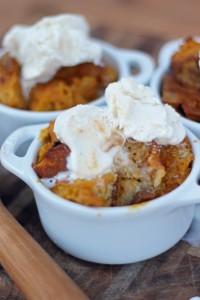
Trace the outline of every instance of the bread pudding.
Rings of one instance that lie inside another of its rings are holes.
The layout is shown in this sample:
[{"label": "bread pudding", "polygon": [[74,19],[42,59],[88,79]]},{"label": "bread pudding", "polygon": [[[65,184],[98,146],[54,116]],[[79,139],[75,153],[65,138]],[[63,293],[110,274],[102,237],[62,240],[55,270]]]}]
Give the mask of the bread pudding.
[{"label": "bread pudding", "polygon": [[102,95],[107,85],[111,82],[116,81],[118,75],[116,70],[107,60],[103,55],[101,47],[89,37],[89,26],[83,17],[76,15],[66,14],[53,17],[47,17],[41,20],[32,26],[24,26],[20,25],[12,27],[5,36],[2,43],[7,52],[0,59],[0,103],[14,108],[31,110],[32,111],[47,111],[64,110],[79,104],[85,104],[96,99]]},{"label": "bread pudding", "polygon": [[164,76],[162,86],[162,96],[163,102],[172,105],[175,109],[186,117],[192,120],[196,121],[200,121],[200,74],[199,63],[200,43],[194,39],[188,38],[180,47],[178,51],[172,56],[171,60],[169,73]]},{"label": "bread pudding", "polygon": [[[79,105],[63,113],[45,129],[41,131],[40,138],[42,142],[37,158],[32,167],[40,179],[51,191],[64,199],[76,202],[83,205],[103,207],[131,205],[154,199],[166,194],[178,187],[189,175],[193,159],[192,149],[189,141],[185,135],[184,128],[180,122],[178,114],[170,107],[164,108],[153,95],[150,89],[134,82],[132,78],[126,78],[115,84],[110,84],[106,90],[106,100],[109,108],[101,108],[84,105]],[[146,113],[149,113],[149,118],[146,118]]]}]

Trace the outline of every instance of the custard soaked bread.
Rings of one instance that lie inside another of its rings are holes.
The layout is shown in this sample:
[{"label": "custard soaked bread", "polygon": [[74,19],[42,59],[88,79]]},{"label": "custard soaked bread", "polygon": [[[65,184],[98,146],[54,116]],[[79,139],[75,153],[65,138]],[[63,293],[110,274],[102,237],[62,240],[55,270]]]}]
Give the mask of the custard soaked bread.
[{"label": "custard soaked bread", "polygon": [[[117,73],[115,69],[107,65],[102,66],[98,66],[91,63],[87,63],[75,66],[76,67],[63,67],[56,73],[54,78],[46,83],[37,83],[30,91],[28,101],[23,94],[20,79],[21,68],[18,62],[7,54],[5,54],[0,59],[0,103],[19,109],[26,109],[34,111],[50,111],[67,109],[79,104],[85,104],[96,99],[102,95],[105,88],[109,83],[117,80]],[[81,72],[83,68],[85,72]],[[91,67],[93,71],[91,74]],[[74,72],[71,72],[72,68]]]},{"label": "custard soaked bread", "polygon": [[13,107],[27,109],[34,111],[47,111],[62,110],[70,108],[78,104],[84,104],[97,99],[103,94],[104,90],[109,83],[117,80],[118,75],[116,69],[111,66],[103,51],[102,47],[90,37],[89,30],[89,25],[82,15],[64,14],[58,16],[46,17],[31,26],[26,26],[18,25],[11,28],[5,35],[2,43],[7,52],[6,56],[0,57],[0,78],[2,79],[0,83],[0,103]]},{"label": "custard soaked bread", "polygon": [[23,95],[20,82],[20,67],[16,60],[15,59],[10,57],[8,54],[4,54],[0,59],[0,103],[14,108],[25,109],[27,108],[27,104]]},{"label": "custard soaked bread", "polygon": [[[93,206],[120,206],[139,203],[153,199],[163,195],[171,191],[180,185],[185,180],[189,173],[191,168],[191,164],[193,157],[191,145],[186,137],[178,146],[167,145],[167,146],[160,145],[154,142],[148,144],[136,141],[132,139],[127,140],[124,146],[124,155],[128,154],[129,162],[128,166],[123,166],[122,161],[117,161],[112,172],[106,174],[101,177],[97,176],[89,180],[83,179],[77,179],[72,181],[58,180],[50,190],[56,194],[65,199],[71,200],[81,204]],[[45,141],[38,154],[38,158],[33,167],[39,178],[50,178],[56,176],[59,172],[63,172],[67,170],[66,159],[70,152],[66,145],[51,139],[52,133],[52,127],[50,126],[42,132],[42,137]]]},{"label": "custard soaked bread", "polygon": [[188,118],[195,121],[200,121],[200,76],[199,61],[200,43],[192,39],[187,39],[177,52],[172,56],[171,61],[170,70],[169,74],[164,75],[163,79],[162,88],[162,96],[163,102],[171,105],[179,112]]},{"label": "custard soaked bread", "polygon": [[177,80],[182,84],[187,86],[192,87],[197,89],[200,88],[200,78],[199,61],[200,43],[190,38],[186,40],[184,44],[181,45],[179,50],[172,56],[171,63],[171,68],[172,72]]},{"label": "custard soaked bread", "polygon": [[38,156],[32,167],[40,179],[51,191],[64,199],[90,206],[121,206],[135,204],[154,199],[173,190],[183,182],[190,172],[193,159],[192,148],[185,134],[184,128],[180,122],[178,114],[170,107],[164,107],[153,95],[149,88],[137,84],[131,78],[123,79],[118,83],[109,85],[106,91],[106,99],[109,109],[80,105],[64,112],[56,119],[55,123],[51,122],[48,128],[41,131],[42,145],[38,152]]}]

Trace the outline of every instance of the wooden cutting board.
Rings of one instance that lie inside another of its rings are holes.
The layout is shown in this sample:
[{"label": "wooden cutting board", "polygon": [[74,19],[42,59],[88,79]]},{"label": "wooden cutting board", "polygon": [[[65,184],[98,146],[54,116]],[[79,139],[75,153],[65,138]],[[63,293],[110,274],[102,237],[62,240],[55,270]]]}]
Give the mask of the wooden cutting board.
[{"label": "wooden cutting board", "polygon": [[[165,253],[147,261],[127,265],[115,266],[109,266],[90,263],[77,259],[65,253],[52,243],[45,233],[41,225],[32,192],[23,182],[0,167],[0,195],[5,205],[13,215],[34,238],[61,267],[81,288],[91,300],[115,300],[119,299],[150,300],[187,300],[193,296],[200,295],[200,247],[195,248],[182,241]],[[136,26],[134,31],[124,27],[115,29],[109,18],[109,12],[105,17],[107,21],[96,24],[94,12],[90,10],[89,4],[86,10],[93,23],[92,35],[96,37],[110,42],[116,45],[124,48],[144,50],[156,58],[160,47],[170,37],[176,35],[172,30],[173,23],[168,22],[164,18],[165,24],[164,26],[160,20],[160,24],[165,32],[165,37],[161,36],[162,28],[156,28],[153,23],[150,24],[152,32],[147,30],[147,25],[142,29]],[[11,300],[21,300],[25,299],[19,290],[2,268],[0,268],[0,300],[8,299]],[[33,1],[27,1],[23,3],[27,9],[26,19],[21,11],[17,15],[25,20],[31,20],[46,14],[54,14],[64,10],[56,3],[53,7],[52,3],[48,2],[49,6],[44,7],[38,4],[37,8],[33,5]],[[126,12],[133,1],[122,1],[110,2],[110,7],[117,8],[119,11],[123,5],[127,6]],[[173,27],[177,34],[180,32],[180,25],[178,22],[176,27]],[[165,7],[167,7],[168,0],[162,8],[163,17],[165,18]],[[195,27],[195,19],[193,20],[191,16],[189,25]],[[135,26],[138,21],[138,13],[134,16],[133,10],[133,23],[136,16]],[[76,11],[75,0],[71,5],[72,11]],[[183,3],[181,1],[177,1],[176,9]],[[11,22],[4,17],[6,26]],[[142,3],[144,8],[145,1],[136,1],[136,3]],[[157,1],[150,1],[153,3],[160,3]],[[112,16],[114,22],[115,12]],[[83,4],[81,5],[82,10],[84,12]],[[184,26],[183,32],[187,33]],[[148,17],[148,9],[145,16]],[[101,3],[109,2],[104,0]],[[13,20],[17,21],[13,15]],[[102,19],[105,16],[101,14]],[[168,1],[172,4],[173,1]],[[34,6],[35,10],[31,9]]]}]

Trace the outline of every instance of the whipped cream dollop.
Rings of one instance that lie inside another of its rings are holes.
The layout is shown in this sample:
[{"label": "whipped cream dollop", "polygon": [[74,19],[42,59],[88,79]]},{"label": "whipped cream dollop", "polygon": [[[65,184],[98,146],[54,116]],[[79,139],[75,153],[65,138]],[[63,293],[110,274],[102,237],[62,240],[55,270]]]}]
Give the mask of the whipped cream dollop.
[{"label": "whipped cream dollop", "polygon": [[109,112],[105,109],[88,105],[79,105],[68,110],[67,110],[57,117],[54,127],[54,131],[58,139],[69,147],[71,151],[67,161],[67,167],[71,175],[71,179],[82,178],[90,179],[96,176],[102,175],[111,171],[115,155],[121,150],[124,140],[121,134],[117,128],[117,122]]},{"label": "whipped cream dollop", "polygon": [[109,84],[105,92],[106,101],[109,110],[117,121],[119,126],[126,138],[132,138],[138,141],[145,142],[150,142],[154,140],[159,144],[166,145],[175,145],[180,143],[185,138],[185,130],[180,120],[180,116],[171,106],[162,104],[156,97],[150,88],[141,84],[136,83],[132,77],[122,79],[118,82]]},{"label": "whipped cream dollop", "polygon": [[57,117],[54,127],[54,131],[58,139],[69,147],[71,151],[67,159],[68,179],[84,178],[89,179],[96,176],[100,176],[111,171],[115,162],[125,159],[125,163],[128,164],[128,159],[123,147],[127,138],[131,138],[143,142],[151,142],[154,140],[158,143],[164,145],[169,144],[173,145],[178,144],[185,138],[185,130],[181,122],[178,114],[174,109],[167,105],[163,106],[154,95],[151,89],[141,84],[136,83],[132,78],[125,78],[118,82],[110,84],[106,90],[106,100],[109,108],[103,108],[87,105],[79,105],[67,110]]},{"label": "whipped cream dollop", "polygon": [[49,81],[55,74],[61,66],[73,66],[85,62],[92,62],[99,65],[102,57],[102,50],[98,44],[91,40],[89,33],[89,26],[85,18],[81,15],[65,14],[56,16],[46,17],[31,26],[15,25],[5,35],[2,42],[3,47],[7,49],[11,56],[15,58],[21,65],[21,81],[22,87],[25,97],[28,97],[30,89],[37,83],[43,83]]}]

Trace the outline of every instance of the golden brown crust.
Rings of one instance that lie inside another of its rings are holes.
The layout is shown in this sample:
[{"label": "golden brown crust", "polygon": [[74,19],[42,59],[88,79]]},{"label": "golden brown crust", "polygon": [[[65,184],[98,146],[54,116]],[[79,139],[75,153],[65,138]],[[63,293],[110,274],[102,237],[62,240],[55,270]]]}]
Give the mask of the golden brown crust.
[{"label": "golden brown crust", "polygon": [[39,178],[49,178],[53,177],[59,173],[59,172],[66,171],[67,169],[66,159],[70,152],[70,150],[67,146],[63,144],[59,144],[52,147],[49,143],[47,143],[40,149],[38,162],[37,163],[32,165],[33,168]]},{"label": "golden brown crust", "polygon": [[94,77],[90,76],[85,76],[81,78],[74,78],[71,85],[71,89],[73,90],[74,96],[74,101],[78,104],[83,103],[81,104],[87,103],[97,98],[98,98],[99,94],[98,93],[98,85],[97,81]]},{"label": "golden brown crust", "polygon": [[162,96],[163,102],[167,103],[173,106],[178,112],[182,114],[186,117],[192,120],[196,121],[200,121],[200,72],[199,63],[200,43],[190,38],[185,40],[184,45],[181,45],[179,50],[172,56],[171,61],[171,74],[165,75],[163,79],[162,88]]},{"label": "golden brown crust", "polygon": [[0,59],[0,103],[14,108],[25,109],[27,108],[27,103],[24,98],[22,94],[21,86],[20,81],[20,67],[16,60],[12,58],[7,54],[4,54]]},{"label": "golden brown crust", "polygon": [[85,63],[72,67],[64,67],[59,70],[55,76],[53,80],[43,84],[38,84],[31,90],[30,95],[30,110],[38,111],[42,111],[47,110],[47,111],[68,109],[78,104],[85,104],[99,97],[103,92],[103,91],[110,82],[117,80],[117,75],[116,71],[112,68],[108,66],[103,67],[95,65],[91,63]]},{"label": "golden brown crust", "polygon": [[186,179],[190,172],[193,159],[194,159],[191,147],[191,145],[187,137],[178,145],[177,146],[167,145],[169,146],[164,146],[161,152],[161,161],[163,165],[164,165],[166,170],[166,174],[162,181],[161,185],[157,187],[156,192],[156,196],[160,196],[171,191],[176,188]]},{"label": "golden brown crust", "polygon": [[187,97],[185,93],[185,87],[178,83],[178,82],[173,75],[169,74],[165,75],[164,75],[162,83],[162,91],[161,93],[163,102],[171,105],[175,109],[179,111],[181,107],[183,101],[183,97]]},{"label": "golden brown crust", "polygon": [[30,94],[30,110],[37,111],[50,111],[61,110],[70,108],[79,103],[80,104],[85,104],[85,102],[82,98],[77,99],[75,95],[73,90],[65,83],[62,81],[57,80],[53,79],[47,83],[42,84],[38,84],[33,88],[31,89]]},{"label": "golden brown crust", "polygon": [[[180,145],[170,146],[162,146],[154,142],[150,143],[146,143],[138,142],[132,139],[127,140],[124,147],[124,151],[127,155],[128,163],[119,160],[115,162],[115,165],[112,172],[100,177],[96,177],[91,180],[78,179],[71,182],[67,181],[58,181],[51,190],[56,194],[66,199],[89,206],[121,206],[139,203],[150,200],[163,195],[171,191],[181,184],[190,173],[193,156],[191,146],[189,141],[186,137]],[[37,171],[38,166],[42,166],[39,176],[45,178],[49,176],[46,157],[49,159],[48,163],[53,164],[54,156],[49,157],[47,154],[56,146],[51,142],[51,138],[50,132],[48,138],[45,132],[45,142],[39,153],[37,161],[34,167]],[[56,152],[56,160],[60,161],[64,158],[62,152]],[[52,124],[48,129],[49,132],[52,131]],[[63,163],[67,164],[65,156]],[[58,171],[54,165],[53,169]]]},{"label": "golden brown crust", "polygon": [[142,202],[148,198],[148,200],[153,199],[155,194],[155,188],[160,184],[162,179],[165,175],[165,167],[161,164],[160,158],[161,146],[160,146],[154,142],[146,144],[147,143],[138,142],[130,138],[125,145],[125,150],[128,153],[130,160],[127,166],[123,166],[117,168],[117,172],[118,176],[114,191],[116,192],[113,198],[113,205],[117,206],[133,204],[137,203]]},{"label": "golden brown crust", "polygon": [[198,64],[200,48],[200,43],[192,39],[187,39],[177,52],[172,56],[171,63],[171,69],[176,79],[181,83],[188,86],[196,88],[200,88],[200,70]]},{"label": "golden brown crust", "polygon": [[195,121],[200,121],[200,89],[197,89],[186,86],[183,85],[178,82],[173,75],[166,75],[163,77],[162,92],[162,98],[164,103],[167,103],[174,107],[177,111],[186,116],[186,117]]},{"label": "golden brown crust", "polygon": [[117,80],[117,73],[115,69],[109,66],[98,66],[91,63],[85,63],[72,67],[63,67],[55,74],[54,78],[46,83],[42,83],[38,84],[32,88],[29,94],[29,99],[25,99],[22,93],[20,78],[20,66],[16,60],[11,58],[7,53],[0,58],[0,103],[13,107],[21,109],[28,109],[34,111],[53,111],[67,109],[79,104],[85,104],[98,98],[103,92],[106,87],[109,83]]},{"label": "golden brown crust", "polygon": [[80,204],[91,206],[111,206],[112,197],[112,192],[113,186],[116,180],[116,174],[108,173],[101,177],[97,177],[91,180],[79,179],[75,180],[72,182],[65,182],[63,181],[57,182],[55,186],[50,190],[53,192],[63,198],[69,200],[74,201]]}]

